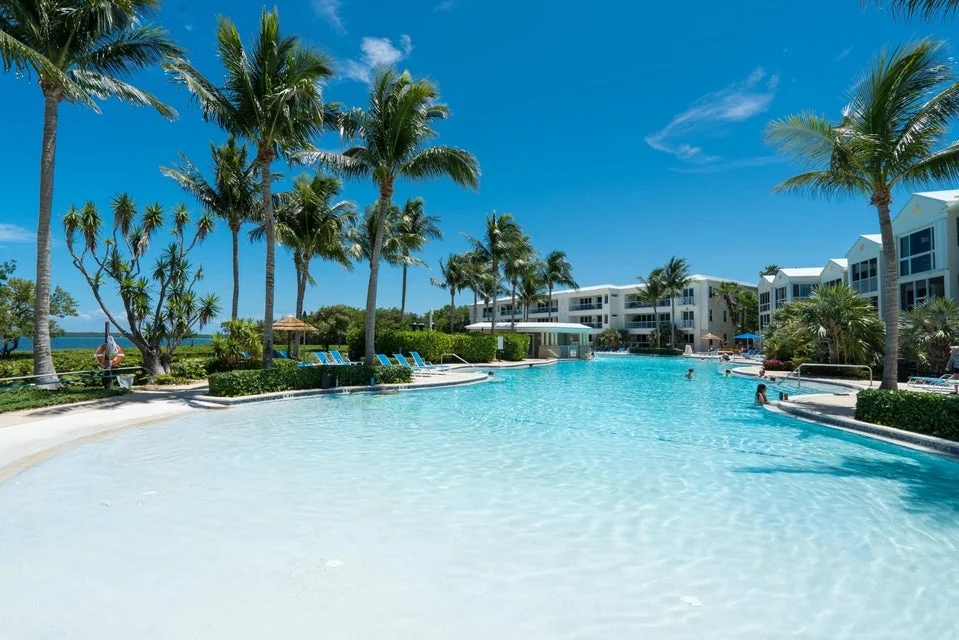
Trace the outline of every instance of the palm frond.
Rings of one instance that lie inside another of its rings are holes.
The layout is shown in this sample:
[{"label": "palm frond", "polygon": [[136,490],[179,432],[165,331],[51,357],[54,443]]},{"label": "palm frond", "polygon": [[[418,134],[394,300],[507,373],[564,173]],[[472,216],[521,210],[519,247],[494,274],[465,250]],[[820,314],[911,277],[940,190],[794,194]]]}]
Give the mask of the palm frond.
[{"label": "palm frond", "polygon": [[815,170],[802,173],[792,177],[778,184],[772,189],[775,192],[808,194],[814,197],[829,198],[843,197],[854,193],[866,196],[871,196],[871,187],[864,179],[849,174],[833,172],[828,170]]},{"label": "palm frond", "polygon": [[470,153],[464,150],[452,147],[442,146],[433,146],[419,151],[402,166],[401,174],[415,180],[423,180],[432,178],[449,176],[456,183],[476,190],[479,185],[480,169],[476,158]]},{"label": "palm frond", "polygon": [[76,69],[67,72],[78,87],[82,88],[86,94],[102,99],[114,97],[135,106],[150,106],[167,119],[172,120],[177,117],[177,112],[170,106],[162,102],[150,93],[140,89],[129,83],[99,72]]}]

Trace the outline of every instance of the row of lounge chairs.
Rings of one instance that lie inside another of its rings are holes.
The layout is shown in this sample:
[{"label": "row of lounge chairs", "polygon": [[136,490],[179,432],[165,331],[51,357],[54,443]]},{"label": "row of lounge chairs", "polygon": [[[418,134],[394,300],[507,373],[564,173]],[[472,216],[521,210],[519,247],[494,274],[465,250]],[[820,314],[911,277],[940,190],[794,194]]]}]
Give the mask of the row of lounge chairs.
[{"label": "row of lounge chairs", "polygon": [[406,367],[412,370],[414,374],[431,375],[447,371],[451,368],[446,365],[436,365],[423,359],[418,352],[412,351],[410,355],[413,361],[408,361],[404,355],[399,353],[394,353],[393,356],[398,364],[394,365],[386,355],[382,354],[376,354],[376,358],[382,366],[390,367],[394,366]]},{"label": "row of lounge chairs", "polygon": [[907,385],[911,385],[921,387],[927,390],[942,391],[951,391],[959,393],[959,379],[952,374],[946,374],[940,377],[910,376],[907,380]]}]

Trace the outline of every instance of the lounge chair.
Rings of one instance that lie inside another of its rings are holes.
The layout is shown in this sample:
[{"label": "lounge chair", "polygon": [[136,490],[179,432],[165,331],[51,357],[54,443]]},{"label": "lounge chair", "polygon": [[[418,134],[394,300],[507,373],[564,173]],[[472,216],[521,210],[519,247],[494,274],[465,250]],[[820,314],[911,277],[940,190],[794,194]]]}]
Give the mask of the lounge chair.
[{"label": "lounge chair", "polygon": [[907,384],[921,385],[944,386],[954,384],[952,374],[946,374],[938,378],[934,377],[912,376],[907,379]]},{"label": "lounge chair", "polygon": [[421,367],[416,364],[411,364],[401,353],[394,353],[393,355],[401,367],[402,366],[412,369],[414,373],[421,373],[425,375],[432,375],[433,371],[427,367]]},{"label": "lounge chair", "polygon": [[330,350],[329,352],[333,362],[338,365],[361,365],[362,363],[357,362],[353,362],[348,359],[343,357],[338,350]]},{"label": "lounge chair", "polygon": [[321,351],[312,352],[317,361],[317,364],[322,365],[333,365],[337,364],[331,361],[330,361],[328,357]]},{"label": "lounge chair", "polygon": [[284,350],[280,351],[272,350],[272,357],[275,359],[290,359],[288,351]]},{"label": "lounge chair", "polygon": [[375,354],[377,359],[382,366],[389,367],[395,366],[389,359],[389,358],[382,354]]},{"label": "lounge chair", "polygon": [[417,351],[411,351],[410,354],[414,361],[419,367],[441,371],[449,370],[451,368],[447,365],[437,365],[423,359]]}]

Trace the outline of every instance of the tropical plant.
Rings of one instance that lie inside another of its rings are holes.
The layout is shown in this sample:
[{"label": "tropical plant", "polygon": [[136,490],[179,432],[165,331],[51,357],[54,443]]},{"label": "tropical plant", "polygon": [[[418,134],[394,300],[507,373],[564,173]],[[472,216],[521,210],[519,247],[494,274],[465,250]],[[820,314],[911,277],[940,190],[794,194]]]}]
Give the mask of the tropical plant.
[{"label": "tropical plant", "polygon": [[450,298],[449,333],[454,333],[455,299],[456,294],[466,287],[467,283],[465,276],[464,269],[465,258],[460,254],[450,254],[445,263],[441,258],[439,263],[442,279],[431,278],[432,284],[449,292]]},{"label": "tropical plant", "polygon": [[954,143],[938,150],[948,133],[951,119],[959,113],[959,86],[951,70],[944,43],[926,39],[891,51],[881,50],[870,68],[851,88],[848,104],[839,123],[831,123],[822,117],[806,112],[772,122],[767,133],[770,142],[781,151],[808,165],[810,169],[777,185],[775,191],[805,193],[821,197],[864,196],[877,208],[882,239],[883,262],[882,283],[883,317],[887,326],[882,389],[897,389],[898,346],[898,263],[890,213],[893,190],[899,186],[915,187],[959,178],[959,144]]},{"label": "tropical plant", "polygon": [[[103,217],[92,202],[79,209],[72,206],[64,218],[67,248],[75,266],[85,278],[102,311],[118,331],[139,349],[145,369],[151,377],[170,373],[172,355],[181,342],[196,329],[202,328],[219,313],[218,298],[212,294],[201,297],[194,292],[194,285],[203,278],[203,268],[190,264],[189,255],[213,229],[214,221],[211,214],[205,212],[194,224],[185,206],[177,205],[170,216],[172,224],[168,230],[173,238],[152,266],[146,263],[146,254],[156,233],[164,227],[166,217],[160,204],[149,205],[139,214],[133,198],[126,194],[119,194],[112,201],[112,230],[103,231]],[[123,305],[125,320],[110,310],[103,295],[103,284],[108,279],[114,282]]]},{"label": "tropical plant", "polygon": [[736,304],[738,321],[737,321],[739,333],[756,333],[759,329],[759,299],[757,294],[752,291],[743,289],[736,298]]},{"label": "tropical plant", "polygon": [[[487,270],[488,279],[482,281],[484,289],[488,292],[493,285],[498,289],[502,278],[500,267],[507,258],[512,248],[516,247],[523,237],[521,229],[512,215],[507,213],[498,215],[495,210],[486,215],[483,235],[478,238],[464,233],[472,248],[472,253],[476,260],[484,264]],[[496,316],[496,306],[494,303],[491,310],[491,318],[490,333],[495,332]]]},{"label": "tropical plant", "polygon": [[568,286],[575,289],[579,287],[574,278],[572,272],[572,265],[567,259],[566,252],[555,250],[547,254],[543,260],[543,268],[542,277],[546,285],[548,296],[548,321],[552,321],[552,296],[553,290],[556,285]]},{"label": "tropical plant", "polygon": [[638,301],[653,308],[654,320],[656,324],[655,339],[657,349],[661,345],[660,319],[657,306],[659,301],[668,295],[663,279],[663,268],[655,268],[646,276],[637,276],[636,279],[641,281],[642,286],[637,288],[636,295]]},{"label": "tropical plant", "polygon": [[529,269],[530,265],[538,262],[535,250],[532,245],[529,236],[520,233],[509,246],[503,259],[503,270],[506,281],[510,284],[511,306],[510,324],[511,330],[515,331],[517,291],[521,278]]},{"label": "tropical plant", "polygon": [[892,11],[893,15],[906,17],[919,16],[925,19],[932,19],[940,14],[944,17],[953,17],[959,10],[959,0],[872,0],[882,8],[889,7]]},{"label": "tropical plant", "polygon": [[938,374],[947,371],[951,345],[959,344],[959,303],[949,298],[935,298],[925,301],[911,310],[905,311],[900,319],[900,329],[903,341],[903,350],[918,362],[924,371]]},{"label": "tropical plant", "polygon": [[346,333],[355,326],[361,326],[363,313],[360,309],[341,304],[321,307],[307,315],[308,322],[317,328],[317,333],[307,337],[308,341],[323,345],[328,349],[333,345],[341,345],[346,344]]},{"label": "tropical plant", "polygon": [[760,277],[769,275],[774,276],[777,274],[780,269],[779,265],[773,264],[769,264],[761,269],[759,273]]},{"label": "tropical plant", "polygon": [[464,260],[462,265],[463,277],[466,285],[473,293],[474,299],[472,309],[472,321],[474,324],[478,322],[478,305],[479,291],[483,288],[485,280],[490,276],[486,265],[482,257],[474,252],[466,252],[463,256]]},{"label": "tropical plant", "polygon": [[742,322],[739,321],[740,316],[739,309],[739,299],[745,290],[737,283],[729,281],[723,281],[718,286],[713,288],[713,295],[721,298],[726,306],[730,320],[742,329]]},{"label": "tropical plant", "polygon": [[161,173],[173,179],[205,208],[225,221],[232,235],[233,291],[232,297],[231,320],[237,320],[239,296],[239,233],[243,224],[252,220],[257,202],[256,166],[248,161],[246,144],[237,144],[232,135],[224,145],[216,146],[211,142],[210,147],[212,161],[213,179],[209,182],[201,172],[184,154],[180,154],[181,163],[172,168],[160,167]]},{"label": "tropical plant", "polygon": [[671,310],[670,318],[672,329],[670,333],[670,347],[675,347],[675,337],[677,329],[675,307],[675,300],[683,291],[690,281],[690,267],[685,259],[673,256],[662,269],[661,278],[665,294],[670,298]]},{"label": "tropical plant", "polygon": [[257,321],[250,319],[238,318],[222,322],[222,331],[214,334],[211,347],[213,353],[214,369],[223,370],[229,370],[237,368],[250,362],[251,354],[258,354],[261,349],[261,328]]},{"label": "tropical plant", "polygon": [[34,374],[41,376],[46,388],[55,388],[57,379],[51,353],[50,336],[48,332],[51,303],[51,227],[55,158],[60,102],[78,104],[100,113],[97,101],[113,97],[134,105],[151,106],[169,120],[177,115],[173,109],[130,83],[130,77],[134,72],[156,65],[167,57],[178,55],[183,51],[173,44],[163,29],[143,21],[158,8],[159,0],[46,0],[40,3],[17,0],[0,0],[0,57],[5,71],[12,69],[27,79],[35,72],[44,101],[37,239],[36,291],[34,333]]},{"label": "tropical plant", "polygon": [[[424,208],[425,204],[423,198],[411,198],[406,201],[401,213],[397,228],[403,261],[402,260],[401,316],[405,315],[407,288],[407,274],[409,266],[414,263],[410,260],[412,253],[419,251],[431,240],[441,239],[443,235],[438,225],[439,217],[426,214]],[[426,265],[421,260],[419,264]]]},{"label": "tropical plant", "polygon": [[380,214],[372,248],[370,275],[367,295],[365,337],[365,361],[368,366],[374,364],[375,313],[380,259],[387,219],[397,179],[426,180],[445,176],[462,186],[477,188],[479,178],[479,166],[474,156],[467,151],[453,147],[428,144],[437,134],[433,127],[434,122],[449,117],[449,109],[440,102],[437,86],[425,79],[414,80],[408,72],[397,73],[395,69],[379,69],[371,85],[368,109],[353,108],[344,113],[340,122],[341,132],[345,139],[356,143],[341,154],[319,151],[301,154],[301,161],[320,162],[351,179],[372,179],[379,192]]},{"label": "tropical plant", "polygon": [[625,345],[625,340],[623,334],[626,331],[622,331],[612,328],[608,328],[604,330],[596,337],[595,342],[598,347],[608,349],[621,347]]},{"label": "tropical plant", "polygon": [[[34,336],[35,283],[29,280],[11,277],[16,267],[15,261],[0,263],[0,359],[9,357],[18,347],[21,336]],[[77,315],[75,299],[58,285],[51,294],[50,303],[49,333],[53,338],[62,335],[63,331],[53,319]]]},{"label": "tropical plant", "polygon": [[[297,318],[302,319],[306,285],[316,283],[310,271],[311,262],[315,258],[337,263],[346,268],[352,268],[352,261],[360,255],[356,247],[348,242],[349,232],[357,217],[354,203],[347,200],[333,201],[342,193],[342,182],[336,178],[317,173],[313,178],[303,175],[295,179],[290,191],[277,194],[276,199],[275,234],[278,241],[292,252],[296,278],[296,294],[295,313]],[[261,239],[265,234],[265,223],[261,218],[250,235],[252,239]],[[301,335],[297,331],[294,336],[293,356],[299,358]]]},{"label": "tropical plant", "polygon": [[528,263],[525,270],[521,273],[517,290],[517,298],[523,306],[524,312],[523,317],[525,321],[529,321],[529,314],[530,310],[533,306],[546,301],[546,296],[543,292],[546,286],[545,280],[543,278],[543,264],[539,261]]},{"label": "tropical plant", "polygon": [[201,107],[204,119],[215,122],[232,135],[252,142],[256,148],[255,160],[259,170],[262,207],[263,233],[266,243],[265,292],[262,353],[264,369],[272,367],[275,264],[275,239],[271,163],[279,156],[289,157],[295,152],[312,148],[310,140],[324,128],[336,125],[334,108],[323,104],[320,82],[333,75],[333,61],[326,55],[301,42],[297,37],[281,35],[276,8],[271,12],[263,9],[257,36],[250,48],[245,47],[233,22],[220,16],[216,30],[217,50],[225,69],[224,86],[218,88],[185,60],[179,59],[166,65],[177,81],[188,89]]}]

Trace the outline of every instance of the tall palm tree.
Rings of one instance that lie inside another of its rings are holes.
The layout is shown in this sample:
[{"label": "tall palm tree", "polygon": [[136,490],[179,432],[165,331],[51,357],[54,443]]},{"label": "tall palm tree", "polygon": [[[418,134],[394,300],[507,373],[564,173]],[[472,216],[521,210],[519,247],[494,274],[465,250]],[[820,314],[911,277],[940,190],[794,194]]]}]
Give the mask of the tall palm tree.
[{"label": "tall palm tree", "polygon": [[447,106],[439,103],[439,91],[435,84],[425,79],[414,80],[408,72],[397,73],[395,69],[379,69],[371,85],[368,109],[353,108],[344,113],[340,122],[343,138],[357,143],[340,154],[321,151],[302,154],[301,160],[320,162],[351,179],[372,179],[379,192],[379,206],[382,211],[374,238],[366,307],[365,336],[365,363],[374,364],[375,315],[380,256],[387,217],[386,212],[390,205],[397,179],[426,180],[445,176],[462,186],[478,188],[479,167],[474,155],[464,150],[447,146],[428,144],[437,134],[432,124],[448,117],[450,112]]},{"label": "tall palm tree", "polygon": [[661,277],[666,295],[670,298],[671,308],[671,317],[670,346],[675,348],[676,321],[675,304],[675,300],[689,283],[691,270],[687,262],[684,258],[676,258],[674,255],[662,269]]},{"label": "tall palm tree", "polygon": [[517,298],[522,304],[524,308],[523,317],[524,321],[529,321],[529,311],[532,306],[547,300],[543,291],[546,286],[542,276],[543,266],[541,262],[536,261],[528,264],[525,270],[521,273],[517,293]]},{"label": "tall palm tree", "polygon": [[575,288],[579,286],[576,282],[572,274],[572,265],[567,259],[566,252],[555,250],[547,254],[543,261],[543,271],[542,276],[548,291],[548,321],[552,321],[552,296],[553,290],[556,285],[560,285]]},{"label": "tall palm tree", "polygon": [[256,147],[256,161],[259,171],[266,253],[263,337],[263,367],[272,368],[275,264],[275,239],[271,165],[274,159],[311,147],[310,141],[323,127],[336,124],[332,109],[323,105],[320,82],[334,74],[332,58],[303,43],[296,37],[281,35],[277,9],[269,13],[264,7],[257,35],[250,47],[245,47],[233,22],[225,17],[219,17],[216,35],[218,52],[225,69],[224,85],[218,88],[185,60],[177,60],[167,65],[177,81],[187,87],[201,107],[204,119],[215,122],[232,135],[251,141]]},{"label": "tall palm tree", "polygon": [[511,330],[515,332],[517,290],[520,280],[529,269],[530,264],[537,262],[536,255],[529,236],[520,233],[509,246],[503,260],[503,269],[505,278],[511,287],[511,307],[512,311],[510,320]]},{"label": "tall palm tree", "polygon": [[713,295],[721,298],[726,306],[729,316],[731,322],[738,325],[738,301],[743,292],[742,286],[734,282],[726,281],[713,289]]},{"label": "tall palm tree", "polygon": [[881,389],[897,389],[899,295],[898,286],[898,263],[890,213],[893,190],[899,186],[915,187],[959,179],[959,143],[940,148],[949,130],[950,121],[959,113],[959,84],[952,72],[943,43],[926,39],[894,50],[880,52],[869,69],[851,88],[847,105],[839,122],[831,123],[823,117],[806,112],[771,122],[767,136],[772,145],[806,165],[810,169],[776,185],[775,191],[803,193],[823,197],[858,196],[868,198],[878,213],[883,252],[882,287],[883,315],[886,325],[885,359]]},{"label": "tall palm tree", "polygon": [[904,350],[930,371],[937,374],[946,371],[951,353],[950,346],[959,343],[959,303],[949,298],[934,298],[926,301],[903,314],[900,327],[902,333]]},{"label": "tall palm tree", "polygon": [[256,167],[248,162],[246,144],[237,144],[235,138],[231,136],[225,145],[217,146],[210,142],[213,173],[212,182],[206,180],[199,169],[184,155],[180,154],[181,164],[171,168],[161,167],[161,173],[175,180],[205,208],[226,221],[232,235],[233,289],[231,319],[236,320],[238,316],[239,288],[239,235],[242,225],[253,218],[257,194]]},{"label": "tall palm tree", "polygon": [[663,268],[655,268],[646,276],[637,276],[636,279],[641,281],[643,286],[638,288],[636,294],[639,301],[653,308],[654,321],[656,326],[655,334],[656,336],[657,347],[661,347],[660,320],[657,305],[660,300],[667,296],[667,291],[663,279]]},{"label": "tall palm tree", "polygon": [[433,285],[448,291],[450,295],[449,333],[453,334],[454,330],[455,302],[455,297],[457,293],[466,287],[466,280],[463,268],[464,264],[464,257],[460,254],[450,254],[445,263],[441,258],[439,262],[442,279],[430,278]]},{"label": "tall palm tree", "polygon": [[[484,262],[488,271],[490,280],[495,284],[495,288],[499,290],[502,277],[500,267],[509,254],[510,248],[516,246],[522,235],[522,231],[512,215],[507,213],[498,215],[495,210],[486,215],[483,235],[477,238],[468,234],[464,234],[472,247],[472,252],[477,260]],[[495,333],[496,315],[495,297],[492,309],[490,332]],[[488,292],[493,285],[487,283],[486,289]]]},{"label": "tall palm tree", "polygon": [[[276,236],[279,242],[291,250],[295,268],[297,289],[295,313],[297,318],[302,320],[306,285],[316,283],[310,271],[311,261],[316,258],[337,263],[347,268],[352,268],[352,260],[359,255],[348,241],[348,232],[357,216],[354,203],[344,200],[333,202],[342,192],[342,183],[334,177],[318,174],[311,178],[304,175],[294,180],[291,191],[277,194],[275,198],[277,202],[275,225]],[[265,234],[265,222],[261,218],[251,235],[253,239],[261,239]],[[299,356],[300,334],[295,335],[294,358]]]},{"label": "tall palm tree", "polygon": [[759,299],[757,294],[753,291],[743,289],[737,296],[735,301],[738,320],[737,323],[739,333],[754,333],[759,330],[758,323],[758,313]]},{"label": "tall palm tree", "polygon": [[479,292],[483,285],[483,281],[488,277],[489,273],[485,261],[482,257],[474,252],[465,252],[463,256],[462,270],[465,283],[465,288],[469,288],[473,293],[474,297],[474,301],[472,309],[472,321],[474,324],[478,322],[478,304]]},{"label": "tall palm tree", "polygon": [[407,286],[407,274],[410,263],[411,253],[418,251],[431,240],[440,239],[444,236],[438,225],[440,220],[438,216],[426,215],[424,208],[424,199],[418,198],[409,198],[403,208],[397,229],[404,259],[402,266],[402,280],[400,318],[402,320],[405,313]]},{"label": "tall palm tree", "polygon": [[159,0],[48,0],[41,2],[18,0],[0,0],[0,57],[5,71],[12,69],[25,78],[35,72],[44,100],[37,238],[36,297],[34,312],[34,371],[50,389],[57,380],[51,352],[49,324],[51,275],[51,224],[54,184],[54,172],[60,103],[65,101],[99,111],[97,101],[113,97],[134,105],[152,107],[167,119],[174,119],[176,112],[149,93],[129,83],[130,76],[135,72],[158,64],[167,57],[181,54],[182,50],[169,39],[165,30],[142,21],[157,9]]}]

